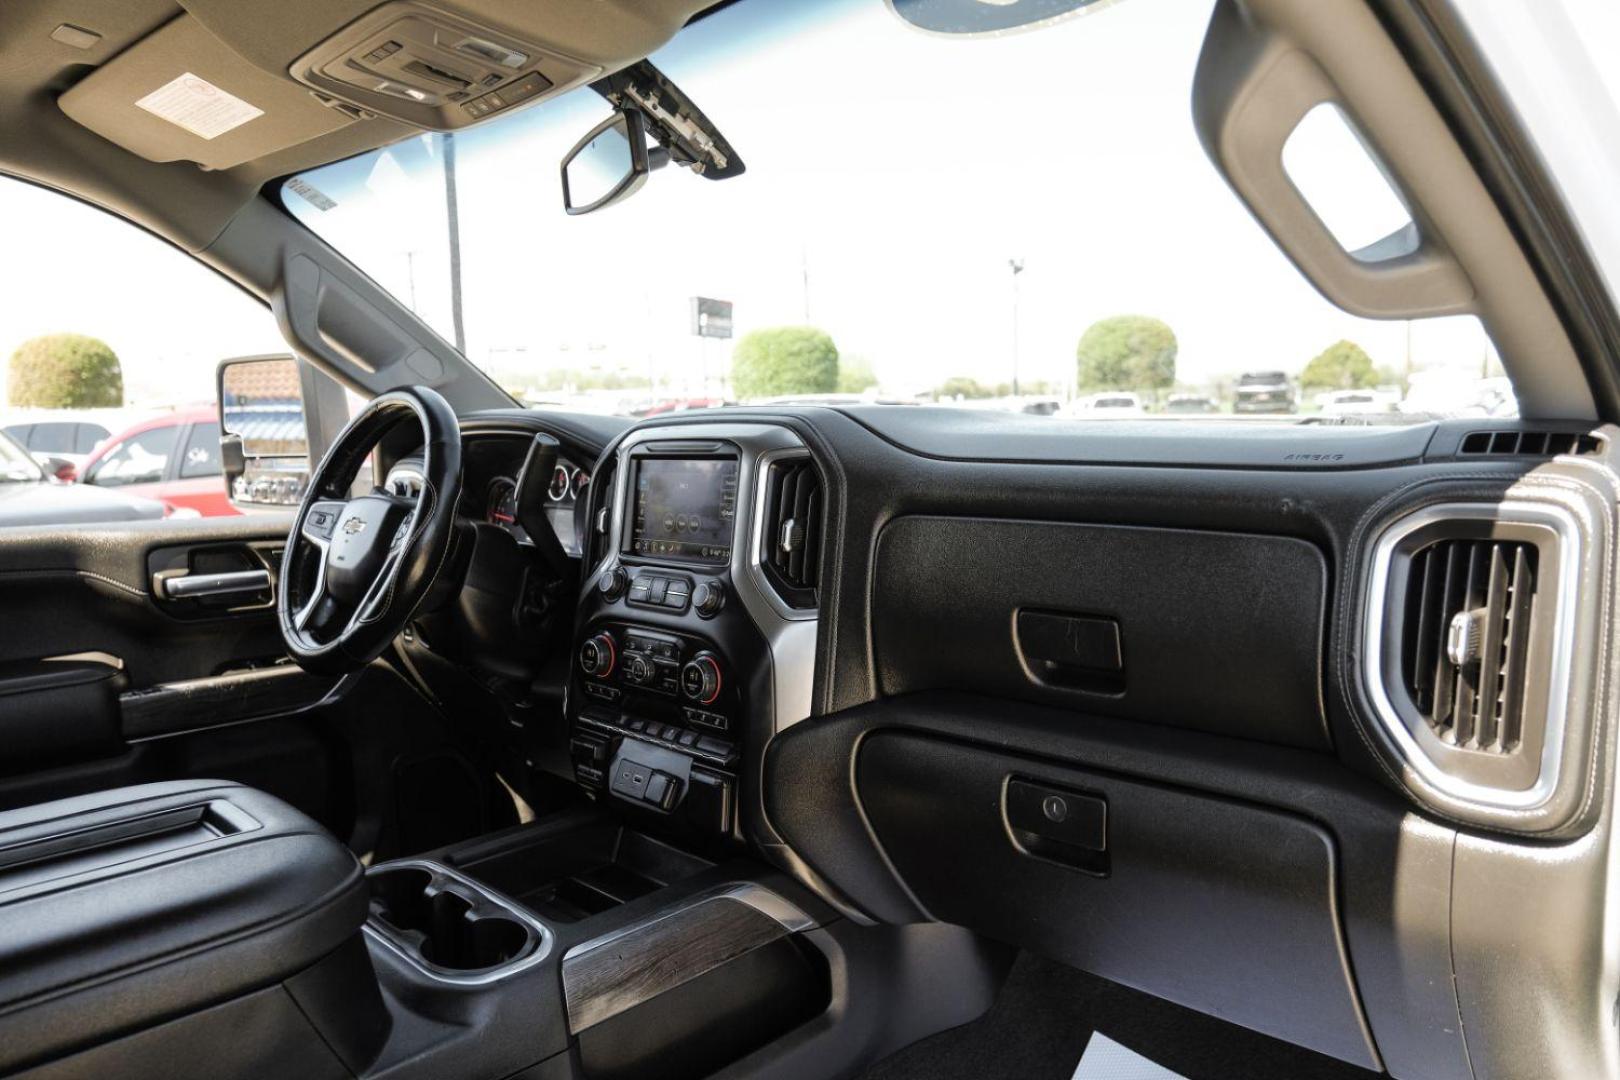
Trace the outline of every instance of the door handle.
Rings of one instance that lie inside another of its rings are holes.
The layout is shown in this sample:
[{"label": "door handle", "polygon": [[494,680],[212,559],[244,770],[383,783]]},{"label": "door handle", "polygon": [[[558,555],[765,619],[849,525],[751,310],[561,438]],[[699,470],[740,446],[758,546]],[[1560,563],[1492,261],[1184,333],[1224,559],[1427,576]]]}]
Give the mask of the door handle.
[{"label": "door handle", "polygon": [[271,579],[268,570],[258,569],[228,573],[168,575],[160,574],[154,576],[154,592],[162,599],[177,600],[257,593],[270,589]]}]

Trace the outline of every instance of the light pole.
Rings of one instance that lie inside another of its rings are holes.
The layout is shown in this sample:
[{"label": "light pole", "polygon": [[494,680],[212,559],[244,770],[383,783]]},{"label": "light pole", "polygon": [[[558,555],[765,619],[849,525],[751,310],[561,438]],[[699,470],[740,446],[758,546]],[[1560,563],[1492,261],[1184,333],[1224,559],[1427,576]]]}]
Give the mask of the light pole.
[{"label": "light pole", "polygon": [[1019,353],[1020,349],[1019,332],[1019,277],[1026,265],[1023,258],[1008,258],[1008,263],[1012,277],[1012,393],[1014,397],[1019,397]]}]

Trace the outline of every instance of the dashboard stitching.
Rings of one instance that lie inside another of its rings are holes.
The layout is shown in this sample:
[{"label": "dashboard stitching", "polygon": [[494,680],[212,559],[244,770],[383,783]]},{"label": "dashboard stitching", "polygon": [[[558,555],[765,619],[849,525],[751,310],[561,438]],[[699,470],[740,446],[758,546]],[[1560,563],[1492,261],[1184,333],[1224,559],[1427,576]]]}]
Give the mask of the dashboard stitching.
[{"label": "dashboard stitching", "polygon": [[68,575],[100,582],[141,598],[146,598],[151,596],[146,590],[95,572],[76,568],[39,568],[33,569],[0,572],[0,577],[8,578],[55,577]]}]

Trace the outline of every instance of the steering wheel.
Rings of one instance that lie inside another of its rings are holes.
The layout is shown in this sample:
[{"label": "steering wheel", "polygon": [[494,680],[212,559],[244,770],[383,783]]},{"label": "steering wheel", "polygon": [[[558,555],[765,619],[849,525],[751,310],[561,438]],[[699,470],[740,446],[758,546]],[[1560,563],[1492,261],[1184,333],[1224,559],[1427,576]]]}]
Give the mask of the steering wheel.
[{"label": "steering wheel", "polygon": [[[391,391],[375,398],[346,426],[311,476],[284,553],[277,593],[277,617],[289,654],[307,670],[335,673],[357,670],[378,657],[406,625],[434,585],[450,554],[462,481],[462,453],[459,427],[454,411],[440,394],[424,386]],[[423,431],[423,485],[415,498],[396,495],[376,486],[360,497],[348,497],[359,469],[378,442],[395,427],[414,418]]]}]

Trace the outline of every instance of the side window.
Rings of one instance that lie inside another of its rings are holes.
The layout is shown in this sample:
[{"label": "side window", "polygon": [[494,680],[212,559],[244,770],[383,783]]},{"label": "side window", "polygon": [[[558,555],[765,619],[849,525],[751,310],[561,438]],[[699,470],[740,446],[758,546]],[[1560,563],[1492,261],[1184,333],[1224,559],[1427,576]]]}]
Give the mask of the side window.
[{"label": "side window", "polygon": [[32,451],[48,454],[70,453],[74,452],[77,425],[72,423],[54,422],[35,425],[26,446]]},{"label": "side window", "polygon": [[89,471],[85,481],[98,486],[119,486],[131,484],[157,483],[164,478],[168,461],[177,440],[178,426],[163,426],[133,435],[108,450]]},{"label": "side window", "polygon": [[220,467],[216,401],[217,365],[229,358],[287,352],[273,316],[259,301],[183,251],[114,215],[50,189],[0,175],[0,230],[9,252],[28,252],[28,258],[0,258],[0,530],[11,525],[171,519],[234,515]]},{"label": "side window", "polygon": [[179,475],[180,479],[189,479],[222,475],[219,456],[220,429],[217,422],[195,423],[190,431],[180,464]]},{"label": "side window", "polygon": [[93,423],[78,423],[73,453],[82,454],[88,454],[94,451],[100,443],[109,438],[111,432],[101,425]]}]

